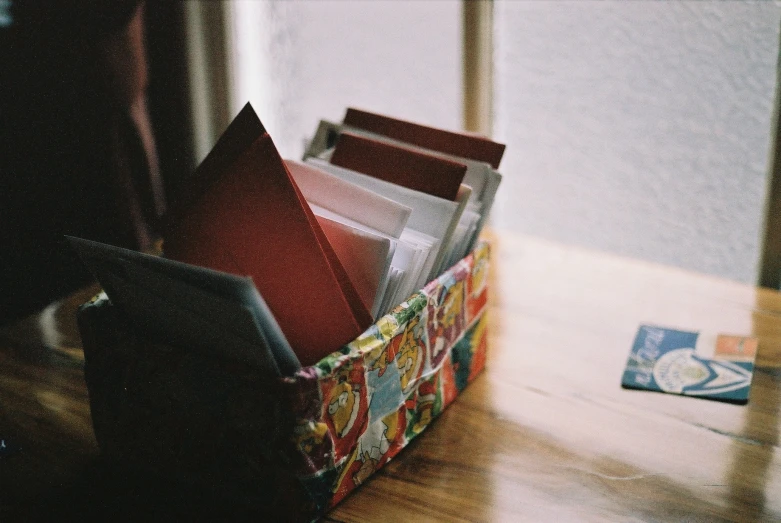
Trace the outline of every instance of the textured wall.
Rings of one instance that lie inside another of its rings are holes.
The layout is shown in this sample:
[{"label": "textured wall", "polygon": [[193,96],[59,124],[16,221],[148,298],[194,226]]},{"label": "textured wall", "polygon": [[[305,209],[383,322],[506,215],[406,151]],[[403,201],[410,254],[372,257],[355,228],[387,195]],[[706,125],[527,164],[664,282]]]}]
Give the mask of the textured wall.
[{"label": "textured wall", "polygon": [[506,177],[493,220],[499,226],[748,282],[755,282],[760,241],[779,40],[779,4],[772,2],[631,2],[615,1],[496,2],[496,68],[495,135],[509,145],[502,171]]},{"label": "textured wall", "polygon": [[351,105],[451,128],[459,128],[461,124],[462,85],[461,70],[461,6],[459,1],[303,1],[275,0],[264,2],[248,0],[232,3],[235,96],[234,113],[249,99],[268,128],[283,156],[298,157],[303,153],[303,140],[312,135],[320,118],[341,120],[346,107]]},{"label": "textured wall", "polygon": [[[756,278],[770,136],[781,10],[776,2],[746,2],[496,1],[496,137],[509,144],[502,170],[506,176],[494,214],[494,225],[749,282]],[[234,113],[249,98],[285,156],[297,157],[319,118],[341,119],[345,106],[354,105],[451,128],[461,127],[461,7],[458,1],[243,1],[232,2]]]}]

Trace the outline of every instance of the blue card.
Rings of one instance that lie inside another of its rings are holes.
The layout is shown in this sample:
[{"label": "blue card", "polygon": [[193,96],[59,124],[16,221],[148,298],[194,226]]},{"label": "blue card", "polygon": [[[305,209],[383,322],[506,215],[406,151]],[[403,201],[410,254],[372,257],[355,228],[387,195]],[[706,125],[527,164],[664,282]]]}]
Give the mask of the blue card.
[{"label": "blue card", "polygon": [[641,325],[636,336],[622,379],[622,387],[693,396],[741,404],[747,403],[753,374],[758,342],[754,337],[682,331],[654,326]]}]

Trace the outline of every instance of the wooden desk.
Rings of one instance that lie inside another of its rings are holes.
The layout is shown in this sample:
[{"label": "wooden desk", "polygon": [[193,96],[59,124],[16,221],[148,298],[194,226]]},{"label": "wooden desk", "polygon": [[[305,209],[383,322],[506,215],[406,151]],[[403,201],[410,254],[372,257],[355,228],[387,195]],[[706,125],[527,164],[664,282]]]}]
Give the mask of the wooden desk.
[{"label": "wooden desk", "polygon": [[[781,394],[781,293],[646,263],[497,232],[494,236],[490,355],[487,371],[412,445],[327,516],[336,521],[406,520],[422,516],[427,519],[536,521],[781,520],[781,453],[779,449]],[[81,496],[84,507],[106,504],[99,495],[90,493],[99,474],[85,484],[83,477],[98,454],[91,426],[80,351],[72,317],[75,303],[86,298],[87,292],[60,307],[0,331],[0,436],[17,452],[0,456],[0,514],[18,514],[43,499],[52,507],[73,495]],[[759,336],[760,346],[750,403],[745,406],[619,388],[620,378],[637,328],[640,323]]]}]

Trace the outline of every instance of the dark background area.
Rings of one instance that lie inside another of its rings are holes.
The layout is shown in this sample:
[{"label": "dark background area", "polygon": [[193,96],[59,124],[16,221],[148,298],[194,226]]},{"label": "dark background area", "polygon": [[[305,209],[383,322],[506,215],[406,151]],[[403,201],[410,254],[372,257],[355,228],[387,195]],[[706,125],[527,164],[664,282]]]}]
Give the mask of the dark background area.
[{"label": "dark background area", "polygon": [[160,2],[147,2],[145,16],[147,55],[149,69],[148,106],[155,134],[160,167],[169,201],[196,166],[192,144],[192,129],[187,60],[183,2],[164,1]]}]

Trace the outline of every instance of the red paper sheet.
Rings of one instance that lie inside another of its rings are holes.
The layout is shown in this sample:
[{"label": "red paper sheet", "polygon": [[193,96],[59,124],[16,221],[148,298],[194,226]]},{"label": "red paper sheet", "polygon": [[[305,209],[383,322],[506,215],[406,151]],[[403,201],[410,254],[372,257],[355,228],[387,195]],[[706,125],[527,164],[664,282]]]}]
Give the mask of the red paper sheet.
[{"label": "red paper sheet", "polygon": [[365,174],[406,187],[452,201],[454,202],[466,171],[466,165],[359,136],[344,131],[340,136],[330,161],[332,164]]},{"label": "red paper sheet", "polygon": [[498,168],[506,146],[478,135],[443,130],[348,107],[343,124],[361,129],[424,148],[455,156],[489,163],[494,169]]},{"label": "red paper sheet", "polygon": [[371,316],[284,165],[271,139],[248,103],[231,124],[189,182],[190,189],[175,202],[165,224],[165,255],[172,259],[231,273],[251,276],[303,365],[310,365],[357,337],[373,322]]}]

